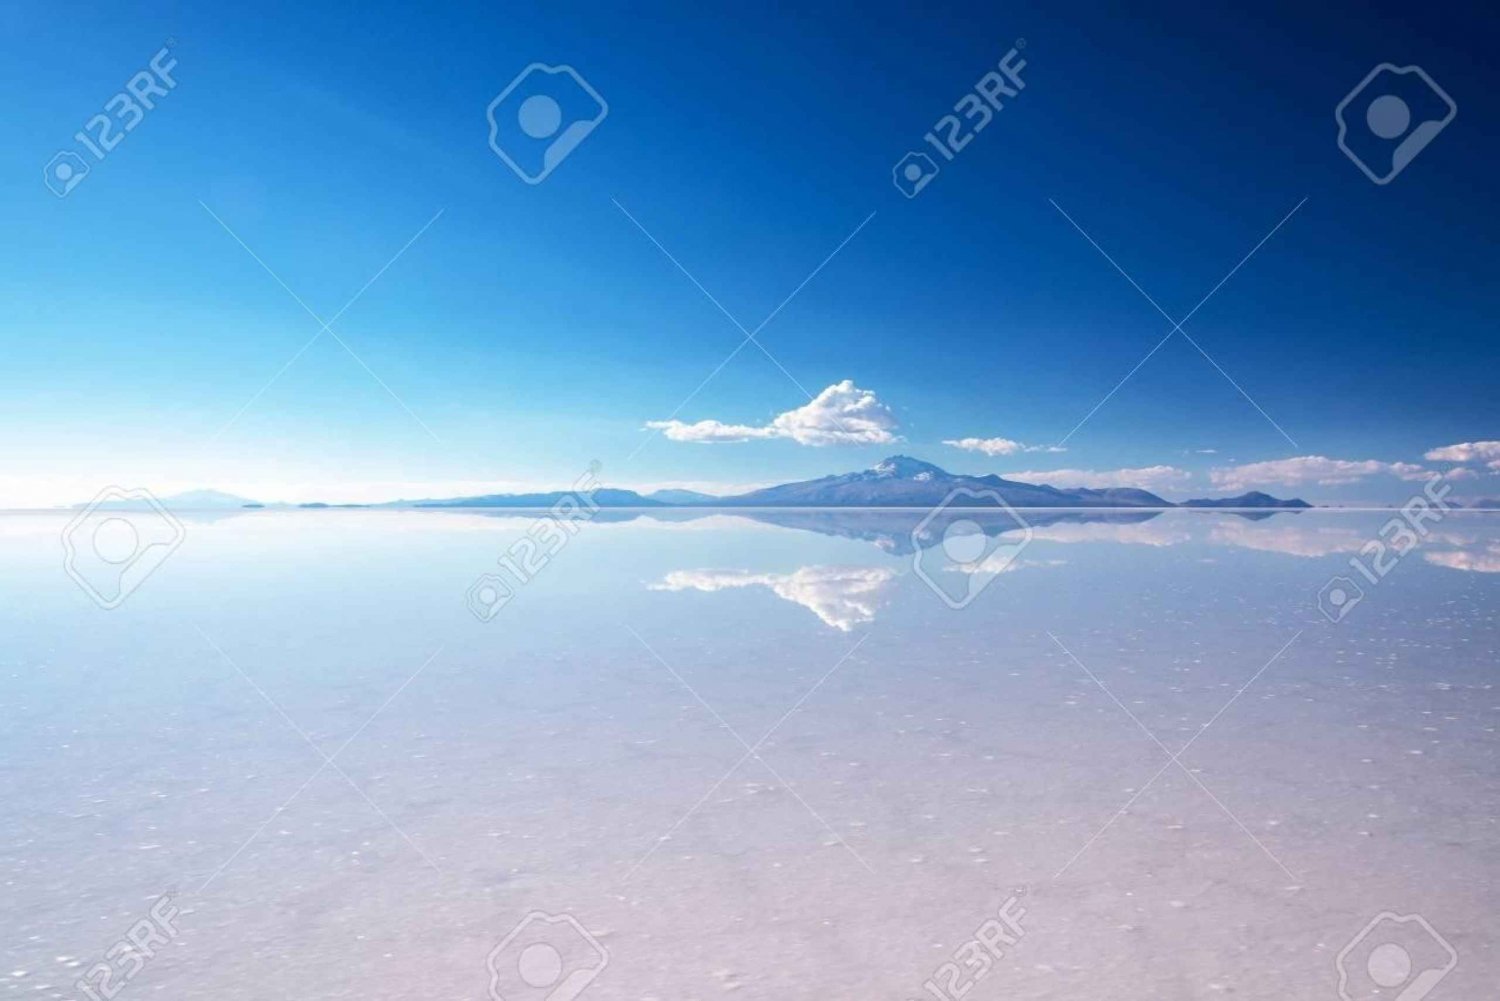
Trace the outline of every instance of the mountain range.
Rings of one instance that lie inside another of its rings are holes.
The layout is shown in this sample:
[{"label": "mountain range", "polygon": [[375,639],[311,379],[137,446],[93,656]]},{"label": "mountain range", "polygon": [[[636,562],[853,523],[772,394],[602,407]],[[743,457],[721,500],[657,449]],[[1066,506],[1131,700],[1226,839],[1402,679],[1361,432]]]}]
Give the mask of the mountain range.
[{"label": "mountain range", "polygon": [[[629,489],[599,488],[591,497],[600,508],[724,507],[728,508],[933,508],[946,503],[953,507],[999,507],[1001,502],[1014,508],[1160,509],[1179,507],[1235,509],[1304,509],[1313,506],[1300,499],[1283,500],[1257,490],[1232,497],[1196,499],[1175,504],[1147,490],[1129,487],[1095,488],[1063,488],[1006,479],[994,474],[978,476],[951,473],[931,463],[896,454],[869,469],[777,485],[730,496],[717,496],[689,490],[669,489],[643,494]],[[558,491],[393,501],[379,504],[334,504],[319,502],[296,504],[266,504],[214,491],[198,491],[162,499],[165,505],[181,509],[378,507],[383,508],[548,508],[571,493]],[[131,506],[140,502],[122,502],[119,507]]]},{"label": "mountain range", "polygon": [[[1194,500],[1178,505],[1141,488],[1060,488],[1005,479],[997,475],[972,476],[951,473],[933,464],[897,454],[869,469],[779,485],[724,497],[679,490],[666,490],[644,495],[630,490],[602,489],[593,493],[594,502],[602,507],[672,507],[709,506],[726,508],[889,507],[930,508],[947,502],[956,507],[998,507],[1000,501],[1014,508],[1170,508],[1178,506],[1232,508],[1307,508],[1312,506],[1300,499],[1282,500],[1257,491],[1232,498]],[[403,507],[546,507],[567,495],[562,491],[538,494],[498,495],[400,503]]]}]

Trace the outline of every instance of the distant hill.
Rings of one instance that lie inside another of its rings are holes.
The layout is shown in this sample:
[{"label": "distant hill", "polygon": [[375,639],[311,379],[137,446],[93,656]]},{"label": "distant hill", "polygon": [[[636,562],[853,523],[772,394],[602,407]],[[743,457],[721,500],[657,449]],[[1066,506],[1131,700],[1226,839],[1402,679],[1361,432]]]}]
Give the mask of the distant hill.
[{"label": "distant hill", "polygon": [[[220,491],[204,489],[191,491],[159,498],[161,504],[169,510],[177,511],[239,509],[252,505],[256,502]],[[98,509],[122,511],[151,510],[150,502],[133,500],[105,501]],[[74,508],[83,508],[88,504],[75,504]]]},{"label": "distant hill", "polygon": [[659,502],[663,504],[687,506],[694,505],[711,505],[719,502],[723,499],[719,496],[686,489],[661,489],[645,495],[647,499]]},{"label": "distant hill", "polygon": [[727,507],[930,507],[943,503],[956,489],[962,493],[953,502],[953,506],[998,507],[995,497],[1014,507],[1172,507],[1172,503],[1141,489],[1060,489],[1045,485],[1006,480],[996,475],[974,476],[952,474],[931,463],[900,455],[888,458],[870,469],[770,487],[717,500],[717,505]]},{"label": "distant hill", "polygon": [[[515,494],[500,494],[439,500],[426,500],[411,502],[400,502],[399,506],[426,508],[464,508],[469,507],[512,508],[549,508],[564,498],[577,496],[574,491],[553,491],[541,493]],[[632,490],[601,488],[592,493],[592,500],[598,507],[658,507],[667,506],[658,501],[647,498]]]},{"label": "distant hill", "polygon": [[1313,506],[1299,498],[1283,500],[1258,491],[1252,491],[1233,497],[1214,499],[1195,499],[1182,502],[1179,506],[1194,508],[1229,508],[1252,509],[1268,508],[1287,509],[1307,509]]},{"label": "distant hill", "polygon": [[[1064,488],[1005,479],[993,474],[978,476],[951,473],[931,463],[896,454],[869,469],[778,485],[724,497],[683,489],[663,489],[644,495],[630,489],[600,488],[591,495],[598,508],[900,508],[931,509],[946,502],[950,507],[998,508],[1001,502],[1014,508],[1164,509],[1173,507],[1266,510],[1306,509],[1312,506],[1300,499],[1282,500],[1256,490],[1230,498],[1188,500],[1179,505],[1140,488]],[[559,491],[394,501],[381,504],[333,504],[315,501],[294,505],[305,510],[341,507],[415,508],[549,508],[575,492]],[[289,504],[265,505],[218,491],[201,490],[162,499],[165,506],[177,510],[283,508]],[[1484,500],[1473,506],[1500,507],[1500,501]]]}]

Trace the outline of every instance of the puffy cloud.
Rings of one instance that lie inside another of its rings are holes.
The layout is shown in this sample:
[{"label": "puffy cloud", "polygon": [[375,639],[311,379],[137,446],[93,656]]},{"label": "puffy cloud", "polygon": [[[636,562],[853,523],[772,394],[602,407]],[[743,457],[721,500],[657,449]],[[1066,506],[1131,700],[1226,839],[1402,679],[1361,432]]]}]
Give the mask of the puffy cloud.
[{"label": "puffy cloud", "polygon": [[804,406],[781,413],[765,426],[728,424],[715,420],[704,420],[693,423],[671,420],[646,422],[647,429],[660,430],[670,440],[700,443],[725,443],[781,438],[812,446],[886,444],[897,441],[897,422],[892,412],[873,392],[859,388],[849,379],[826,388]]},{"label": "puffy cloud", "polygon": [[649,586],[652,590],[667,591],[695,590],[713,592],[725,589],[758,586],[768,587],[779,597],[807,608],[826,624],[842,631],[873,621],[876,615],[880,593],[895,577],[895,571],[885,567],[809,566],[788,574],[757,574],[743,571],[693,570],[671,572],[660,582]]},{"label": "puffy cloud", "polygon": [[1210,479],[1216,488],[1232,491],[1256,489],[1270,485],[1293,486],[1311,484],[1327,486],[1355,483],[1371,476],[1390,475],[1405,480],[1420,480],[1431,474],[1425,467],[1409,463],[1368,460],[1358,461],[1334,459],[1322,456],[1303,456],[1286,459],[1252,463],[1209,470]]},{"label": "puffy cloud", "polygon": [[684,442],[713,443],[733,443],[775,437],[773,430],[769,427],[757,427],[727,424],[716,420],[709,419],[691,423],[687,423],[675,420],[647,422],[646,428],[661,430],[667,439]]},{"label": "puffy cloud", "polygon": [[1459,443],[1430,450],[1424,456],[1427,460],[1458,463],[1481,461],[1490,462],[1492,468],[1497,468],[1495,463],[1500,461],[1500,441],[1478,441]]},{"label": "puffy cloud", "polygon": [[1135,487],[1152,491],[1184,486],[1192,479],[1192,472],[1168,465],[1156,465],[1147,467],[1106,470],[1064,469],[1044,471],[1028,471],[1004,473],[1005,478],[1031,483],[1045,484],[1057,487],[1083,487],[1092,488]]},{"label": "puffy cloud", "polygon": [[1057,453],[1067,451],[1064,447],[1053,445],[1048,446],[1030,445],[1001,437],[982,438],[976,437],[967,437],[959,439],[944,439],[943,444],[965,450],[979,452],[989,456],[1011,455],[1021,452],[1040,452]]}]

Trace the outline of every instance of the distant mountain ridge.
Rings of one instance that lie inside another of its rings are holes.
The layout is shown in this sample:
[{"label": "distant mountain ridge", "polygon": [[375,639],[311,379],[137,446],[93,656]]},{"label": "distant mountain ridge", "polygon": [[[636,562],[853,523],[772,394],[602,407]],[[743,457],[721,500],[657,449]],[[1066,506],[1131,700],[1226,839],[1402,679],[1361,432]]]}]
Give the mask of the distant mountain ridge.
[{"label": "distant mountain ridge", "polygon": [[1197,499],[1181,502],[1180,507],[1257,509],[1261,508],[1306,509],[1313,506],[1299,498],[1282,500],[1259,491],[1251,491],[1234,497],[1215,499]]},{"label": "distant mountain ridge", "polygon": [[[599,508],[721,507],[726,508],[934,508],[941,505],[957,508],[997,508],[1003,504],[1017,508],[1169,509],[1174,507],[1260,510],[1305,509],[1313,506],[1300,499],[1283,500],[1255,490],[1235,497],[1195,499],[1175,504],[1145,489],[1126,487],[1094,488],[1058,488],[1049,485],[1009,480],[995,474],[976,476],[951,473],[929,462],[896,454],[868,469],[782,484],[723,497],[683,489],[664,489],[645,495],[630,489],[599,488],[591,496]],[[576,493],[560,490],[541,492],[393,501],[379,504],[330,504],[317,501],[295,505],[302,508],[356,507],[393,508],[549,508]],[[211,491],[199,491],[163,501],[184,510],[200,507],[292,507],[285,504],[266,505]]]},{"label": "distant mountain ridge", "polygon": [[1004,479],[997,475],[972,476],[950,473],[934,464],[897,454],[869,469],[775,486],[717,500],[716,507],[932,507],[945,502],[956,492],[951,505],[962,507],[998,507],[1001,501],[1013,507],[1172,507],[1171,503],[1147,491],[1132,489],[1065,489]]}]

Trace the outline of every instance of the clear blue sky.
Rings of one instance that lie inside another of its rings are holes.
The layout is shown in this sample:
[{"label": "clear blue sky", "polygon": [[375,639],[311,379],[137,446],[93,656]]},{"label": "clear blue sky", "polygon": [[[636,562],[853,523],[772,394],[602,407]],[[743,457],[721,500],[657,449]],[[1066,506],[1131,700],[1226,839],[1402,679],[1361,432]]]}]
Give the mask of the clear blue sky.
[{"label": "clear blue sky", "polygon": [[[7,128],[1,153],[0,502],[80,500],[108,482],[360,495],[398,485],[567,484],[595,458],[613,483],[765,483],[862,467],[898,450],[962,471],[1184,469],[1206,493],[1210,468],[1299,457],[1420,464],[1435,447],[1499,438],[1496,367],[1496,20],[1475,5],[1329,9],[1286,4],[1233,13],[1170,3],[1132,17],[1091,5],[820,6],[818,13],[570,6],[283,4],[254,15],[219,5],[158,4],[141,11],[37,3],[0,8]],[[872,212],[876,215],[761,333],[766,350],[741,350],[677,416],[756,426],[808,402],[791,377],[813,393],[847,378],[891,409],[899,444],[811,447],[786,438],[706,445],[646,436],[740,343],[741,333],[615,205],[617,200],[743,324],[753,328]],[[1336,147],[1333,107],[1376,63],[1421,64],[1459,105],[1458,117],[1391,185],[1373,185]],[[489,148],[486,106],[524,66],[534,61],[575,66],[609,103],[609,116],[543,184],[523,184]],[[891,166],[1021,37],[1027,87],[916,199],[892,186]],[[41,168],[169,38],[178,84],[66,199],[46,191]],[[1060,441],[1172,326],[1053,207],[1054,199],[1173,317],[1182,317],[1303,198],[1306,203],[1183,327],[1297,444],[1293,445],[1180,335],[1167,343],[1058,452],[987,456],[941,444],[947,439],[1000,437],[1037,445]],[[441,209],[441,215],[333,326],[399,402],[326,334],[220,433],[319,326],[202,207],[206,204],[316,312],[330,318]],[[1346,485],[1293,490],[1326,499],[1395,498],[1411,488],[1395,477],[1362,474]],[[1500,493],[1488,471],[1463,490]]]}]

